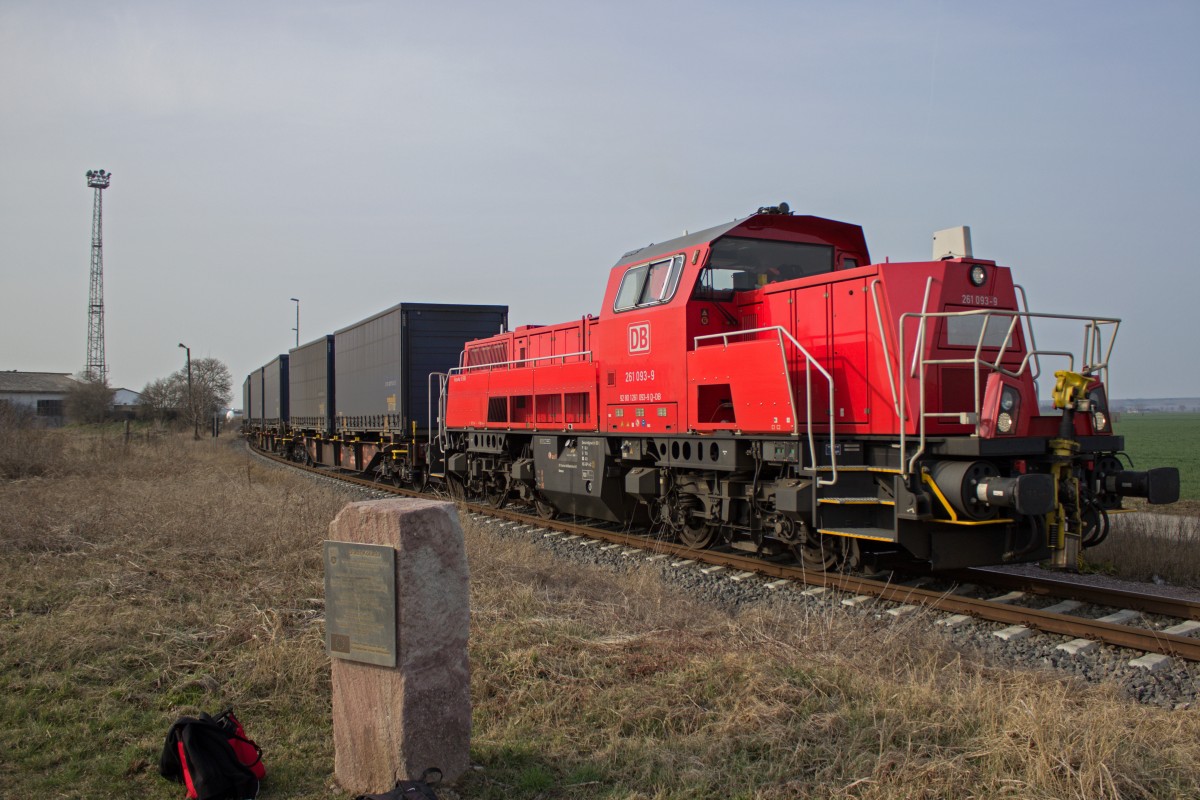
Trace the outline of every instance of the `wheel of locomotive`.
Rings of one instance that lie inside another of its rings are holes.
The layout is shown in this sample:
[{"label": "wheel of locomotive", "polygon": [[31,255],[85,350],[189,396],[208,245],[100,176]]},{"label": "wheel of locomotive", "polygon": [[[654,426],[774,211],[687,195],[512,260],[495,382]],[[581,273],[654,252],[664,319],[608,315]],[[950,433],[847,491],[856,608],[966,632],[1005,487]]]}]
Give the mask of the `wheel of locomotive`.
[{"label": "wheel of locomotive", "polygon": [[857,540],[849,537],[814,534],[810,532],[800,543],[791,546],[792,553],[804,569],[816,571],[843,571],[855,569],[861,560],[861,551]]},{"label": "wheel of locomotive", "polygon": [[467,490],[464,481],[456,475],[452,474],[447,474],[445,478],[447,490],[452,499],[465,502],[467,501]]},{"label": "wheel of locomotive", "polygon": [[704,549],[710,547],[716,539],[720,527],[703,518],[694,517],[691,512],[700,504],[695,497],[673,495],[667,499],[664,516],[671,528],[675,531],[680,543],[692,549]]},{"label": "wheel of locomotive", "polygon": [[483,497],[486,504],[494,508],[503,508],[507,503],[509,496],[509,490],[507,484],[499,485],[492,483],[488,483],[485,488],[483,493]]},{"label": "wheel of locomotive", "polygon": [[703,520],[688,520],[678,531],[678,536],[680,543],[687,547],[695,549],[705,549],[709,547],[715,542],[720,527]]},{"label": "wheel of locomotive", "polygon": [[810,536],[800,543],[791,546],[792,553],[804,569],[816,571],[830,571],[834,569],[837,563],[837,556],[831,543],[827,542],[827,537],[819,535],[814,537]]},{"label": "wheel of locomotive", "polygon": [[535,510],[538,516],[544,519],[549,520],[555,519],[558,515],[558,510],[548,501],[543,498],[539,495],[535,495],[533,502]]}]

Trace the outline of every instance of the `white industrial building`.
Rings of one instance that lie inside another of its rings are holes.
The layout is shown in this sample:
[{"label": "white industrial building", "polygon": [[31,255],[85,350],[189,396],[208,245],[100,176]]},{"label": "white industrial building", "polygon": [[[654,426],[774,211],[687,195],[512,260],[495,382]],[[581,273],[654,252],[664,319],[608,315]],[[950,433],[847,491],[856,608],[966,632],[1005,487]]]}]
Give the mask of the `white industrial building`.
[{"label": "white industrial building", "polygon": [[[64,401],[71,388],[78,385],[78,379],[68,373],[32,372],[13,371],[0,371],[0,402],[27,409],[45,425],[61,425],[65,420]],[[114,392],[113,404],[115,411],[132,415],[140,399],[140,393],[118,387]]]},{"label": "white industrial building", "polygon": [[61,424],[65,420],[64,405],[65,397],[78,382],[76,378],[66,373],[32,372],[20,372],[15,371],[0,371],[0,402],[6,402],[14,406],[26,408],[46,424],[53,425]]}]

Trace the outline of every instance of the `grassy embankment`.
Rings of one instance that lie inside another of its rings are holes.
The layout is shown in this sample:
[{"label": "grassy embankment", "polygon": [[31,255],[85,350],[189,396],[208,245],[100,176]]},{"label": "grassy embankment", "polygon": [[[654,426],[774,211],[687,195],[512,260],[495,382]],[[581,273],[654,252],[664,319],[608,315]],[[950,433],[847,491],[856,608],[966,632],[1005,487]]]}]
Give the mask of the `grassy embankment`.
[{"label": "grassy embankment", "polygon": [[[1110,690],[1084,687],[1059,677],[986,668],[927,643],[913,624],[862,623],[842,613],[801,615],[782,607],[729,616],[660,583],[651,568],[617,576],[564,566],[527,543],[504,542],[468,525],[466,532],[472,573],[472,625],[473,771],[455,788],[464,798],[893,797],[1179,797],[1200,795],[1200,714],[1131,706]],[[226,441],[192,443],[188,437],[124,446],[118,437],[80,438],[74,444],[41,446],[46,476],[0,482],[5,519],[0,555],[0,797],[179,798],[183,790],[158,778],[155,768],[165,729],[176,715],[235,705],[267,754],[266,798],[342,798],[333,786],[328,669],[322,638],[320,542],[346,495],[250,460]]]},{"label": "grassy embankment", "polygon": [[1141,470],[1164,466],[1176,466],[1181,472],[1181,498],[1188,507],[1200,506],[1200,413],[1146,413],[1136,414],[1124,413],[1114,424],[1115,431],[1125,439],[1125,448],[1133,461],[1133,468]]},{"label": "grassy embankment", "polygon": [[1181,502],[1166,506],[1151,506],[1136,500],[1129,505],[1156,515],[1152,517],[1113,516],[1114,532],[1106,542],[1085,552],[1086,561],[1095,568],[1132,579],[1143,580],[1159,577],[1173,584],[1200,587],[1200,413],[1125,413],[1115,424],[1116,432],[1125,437],[1125,447],[1135,469],[1142,470],[1173,465],[1180,470]]}]

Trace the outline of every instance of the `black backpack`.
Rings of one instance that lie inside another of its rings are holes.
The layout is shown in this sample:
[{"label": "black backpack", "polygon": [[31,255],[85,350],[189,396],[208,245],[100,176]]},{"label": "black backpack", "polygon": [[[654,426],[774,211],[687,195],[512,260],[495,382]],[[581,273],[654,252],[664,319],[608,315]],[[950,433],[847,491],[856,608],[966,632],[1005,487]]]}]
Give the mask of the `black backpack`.
[{"label": "black backpack", "polygon": [[246,800],[257,796],[260,781],[266,774],[261,758],[262,751],[254,742],[246,737],[242,728],[230,709],[214,718],[204,712],[198,717],[181,717],[171,727],[166,737],[158,771],[164,778],[185,784],[188,798],[199,800]]},{"label": "black backpack", "polygon": [[437,795],[433,787],[440,782],[443,775],[439,768],[433,767],[425,770],[418,780],[397,781],[396,785],[391,791],[377,794],[366,794],[357,796],[354,800],[438,800]]}]

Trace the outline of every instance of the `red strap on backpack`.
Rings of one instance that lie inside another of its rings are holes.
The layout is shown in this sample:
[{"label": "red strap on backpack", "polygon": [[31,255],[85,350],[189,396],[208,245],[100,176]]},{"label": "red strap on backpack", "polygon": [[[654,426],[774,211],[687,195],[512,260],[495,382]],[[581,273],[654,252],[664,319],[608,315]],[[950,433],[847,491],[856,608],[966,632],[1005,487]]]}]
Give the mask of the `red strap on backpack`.
[{"label": "red strap on backpack", "polygon": [[[261,781],[265,778],[266,771],[262,759],[262,749],[252,740],[247,737],[241,724],[234,715],[231,708],[218,716],[215,720],[218,724],[225,728],[230,737],[229,742],[240,762],[252,771],[257,779]],[[222,724],[223,720],[227,720],[226,724]]]}]

